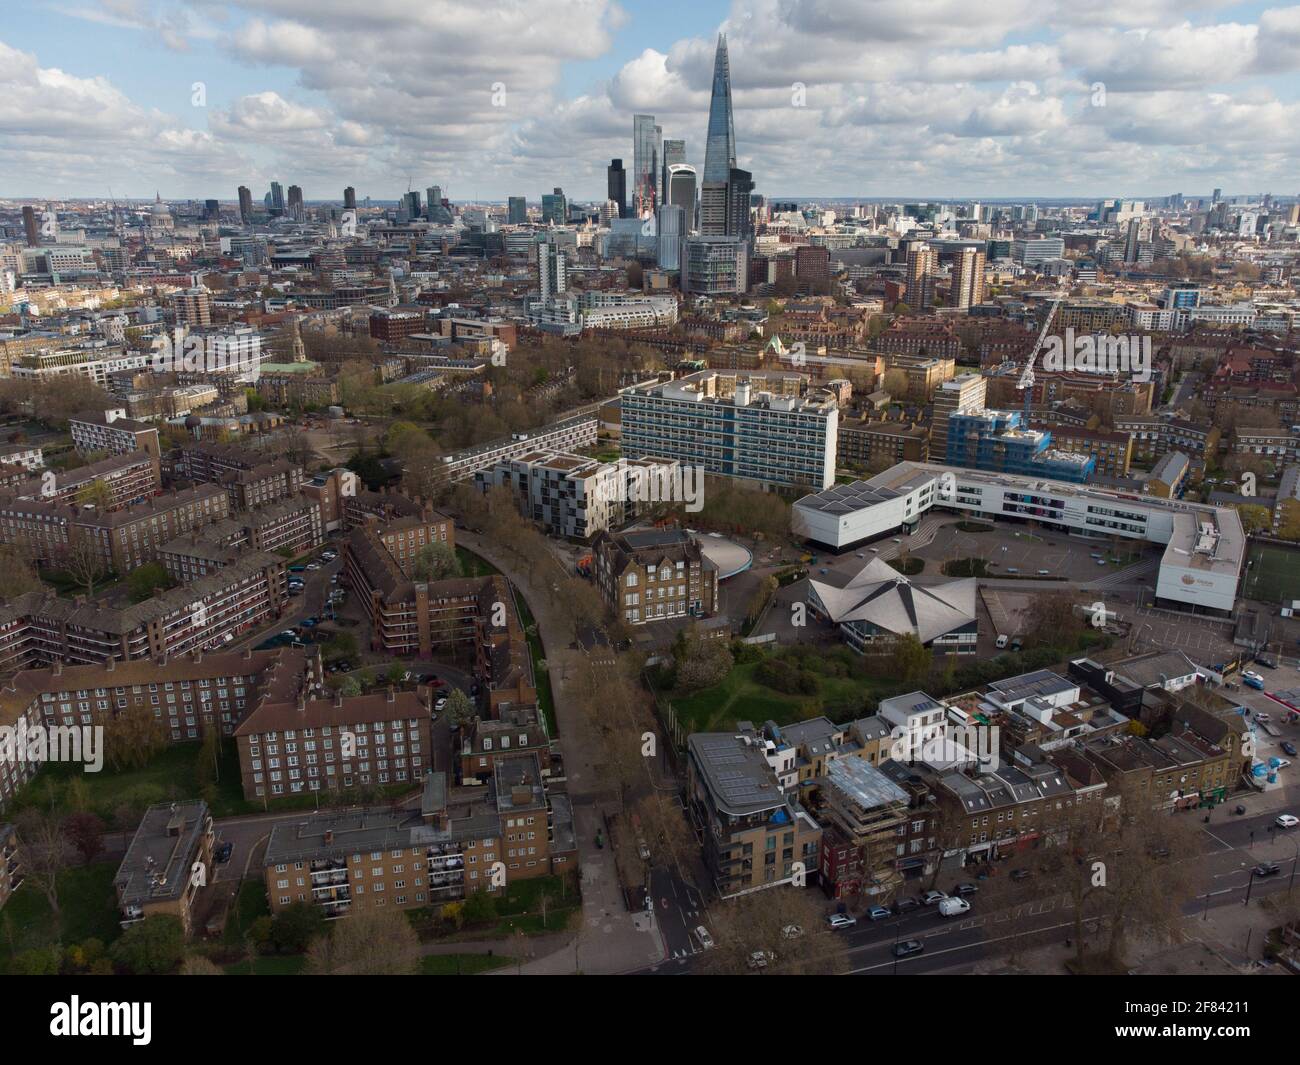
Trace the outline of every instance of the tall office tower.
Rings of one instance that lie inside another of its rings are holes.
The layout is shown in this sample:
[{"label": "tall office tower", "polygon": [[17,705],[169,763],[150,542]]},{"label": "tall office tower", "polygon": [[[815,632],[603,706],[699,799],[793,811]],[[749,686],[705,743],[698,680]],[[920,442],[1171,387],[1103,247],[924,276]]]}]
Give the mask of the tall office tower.
[{"label": "tall office tower", "polygon": [[753,236],[753,229],[751,211],[751,193],[755,186],[750,172],[736,168],[730,171],[727,187],[726,208],[726,233],[747,241]]},{"label": "tall office tower", "polygon": [[632,213],[638,217],[644,217],[655,209],[656,203],[657,174],[659,163],[658,129],[652,115],[635,114],[633,127],[634,155],[632,205]]},{"label": "tall office tower", "polygon": [[282,215],[285,210],[285,204],[284,193],[282,185],[278,182],[272,181],[270,189],[270,195],[271,199],[270,206],[272,213],[278,215]]},{"label": "tall office tower", "polygon": [[952,414],[977,413],[985,409],[988,382],[980,373],[964,373],[940,384],[934,391],[930,435],[930,455],[933,461],[943,462],[947,454],[947,442],[949,419]]},{"label": "tall office tower", "polygon": [[425,216],[430,220],[434,220],[435,213],[438,202],[434,194],[436,190],[435,186],[426,187],[426,195]]},{"label": "tall office tower", "polygon": [[1140,218],[1136,217],[1129,219],[1126,230],[1123,259],[1125,264],[1132,264],[1138,262],[1138,246],[1140,241],[1141,225]]},{"label": "tall office tower", "polygon": [[343,200],[344,209],[355,210],[357,206],[356,192],[354,187],[349,186],[344,189]]},{"label": "tall office tower", "polygon": [[666,193],[666,200],[669,204],[681,207],[684,213],[684,219],[687,232],[693,232],[697,227],[697,173],[694,167],[683,163],[669,165]]},{"label": "tall office tower", "polygon": [[662,141],[662,153],[659,180],[659,203],[666,203],[668,194],[669,171],[671,166],[686,163],[685,139],[667,139]]},{"label": "tall office tower", "polygon": [[627,196],[627,173],[623,166],[621,159],[612,159],[607,169],[607,198],[618,204],[619,218],[629,218],[629,210]]},{"label": "tall office tower", "polygon": [[29,247],[35,247],[39,245],[39,228],[34,208],[30,205],[22,207],[22,215],[26,242]]},{"label": "tall office tower", "polygon": [[215,199],[206,199],[204,209],[204,219],[211,221],[219,220],[220,210],[219,205],[219,201]]},{"label": "tall office tower", "polygon": [[433,201],[438,204],[441,205],[443,201],[443,194],[440,186],[435,185],[431,187],[430,195]]},{"label": "tall office tower", "polygon": [[291,185],[288,190],[288,199],[287,203],[288,213],[292,219],[301,221],[304,217],[303,197],[301,188],[296,185]]},{"label": "tall office tower", "polygon": [[412,190],[405,193],[404,200],[409,218],[413,220],[419,218],[421,214],[421,193],[417,190]]},{"label": "tall office tower", "polygon": [[563,225],[567,224],[568,207],[565,195],[560,187],[555,187],[552,194],[542,194],[542,222],[558,225]]},{"label": "tall office tower", "polygon": [[527,222],[527,215],[526,198],[522,196],[512,196],[508,198],[508,212],[507,221],[511,224],[523,224]]},{"label": "tall office tower", "polygon": [[241,223],[246,224],[250,223],[252,218],[252,204],[251,191],[245,186],[238,186],[238,193],[239,211]]},{"label": "tall office tower", "polygon": [[913,242],[908,247],[906,261],[906,302],[913,311],[922,312],[928,309],[933,301],[933,276],[935,257],[933,249],[923,242]]},{"label": "tall office tower", "polygon": [[728,220],[735,213],[727,206],[733,171],[736,167],[736,157],[729,63],[725,35],[719,35],[715,60],[700,199],[700,231],[702,235],[729,235]]},{"label": "tall office tower", "polygon": [[1217,204],[1222,198],[1222,188],[1215,188],[1213,191],[1211,202]]},{"label": "tall office tower", "polygon": [[680,270],[682,249],[686,233],[686,214],[680,206],[673,204],[664,204],[657,210],[657,265],[662,269],[672,271]]},{"label": "tall office tower", "polygon": [[951,306],[960,309],[966,309],[984,302],[984,281],[985,257],[984,253],[973,247],[962,248],[957,254],[952,272]]},{"label": "tall office tower", "polygon": [[537,244],[539,287],[540,296],[543,301],[562,296],[567,290],[567,262],[565,254],[554,240],[548,240]]}]

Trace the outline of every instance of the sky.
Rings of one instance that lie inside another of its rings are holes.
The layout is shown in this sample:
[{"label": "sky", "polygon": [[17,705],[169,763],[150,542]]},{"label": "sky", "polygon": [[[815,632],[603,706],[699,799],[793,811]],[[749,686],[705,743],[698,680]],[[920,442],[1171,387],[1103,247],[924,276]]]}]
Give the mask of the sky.
[{"label": "sky", "polygon": [[608,0],[5,0],[0,32],[0,197],[232,198],[243,183],[260,199],[272,180],[302,186],[306,200],[340,200],[344,185],[379,200],[436,184],[453,200],[537,199],[558,185],[574,200],[603,199],[609,158],[631,159],[632,114],[654,113],[666,136],[686,139],[688,160],[702,167],[715,37],[725,31],[730,49],[738,164],[754,173],[758,193],[773,197],[967,198],[1156,196],[1300,192],[1300,7],[1188,0]]}]

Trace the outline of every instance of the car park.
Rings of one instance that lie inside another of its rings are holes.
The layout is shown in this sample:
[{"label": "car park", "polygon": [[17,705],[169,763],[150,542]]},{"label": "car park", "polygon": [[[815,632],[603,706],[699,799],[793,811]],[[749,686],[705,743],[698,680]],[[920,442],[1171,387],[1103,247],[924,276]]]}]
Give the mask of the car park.
[{"label": "car park", "polygon": [[895,944],[892,949],[893,956],[896,958],[903,958],[915,955],[924,952],[925,947],[923,942],[919,940],[909,939]]}]

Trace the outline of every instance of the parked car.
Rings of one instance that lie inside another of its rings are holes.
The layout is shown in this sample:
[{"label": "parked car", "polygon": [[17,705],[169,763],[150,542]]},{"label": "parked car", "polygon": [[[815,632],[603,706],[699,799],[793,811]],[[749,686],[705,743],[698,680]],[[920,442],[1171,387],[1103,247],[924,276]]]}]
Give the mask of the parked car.
[{"label": "parked car", "polygon": [[1275,824],[1279,827],[1285,829],[1290,829],[1296,827],[1300,822],[1300,818],[1290,814],[1281,814],[1275,820]]},{"label": "parked car", "polygon": [[929,906],[937,904],[948,898],[946,893],[936,890],[931,890],[924,893],[922,900],[924,905]]},{"label": "parked car", "polygon": [[447,697],[440,697],[435,703],[435,711],[442,711],[445,707],[448,701]]},{"label": "parked car", "polygon": [[1011,876],[1012,881],[1023,881],[1029,879],[1032,875],[1032,870],[1024,868],[1012,869]]},{"label": "parked car", "polygon": [[916,909],[920,908],[921,904],[917,898],[909,896],[897,899],[894,903],[894,912],[901,915]]},{"label": "parked car", "polygon": [[840,930],[855,926],[857,922],[855,918],[846,914],[835,913],[827,916],[827,923],[832,930]]},{"label": "parked car", "polygon": [[1257,672],[1247,670],[1243,672],[1242,677],[1244,683],[1253,688],[1259,690],[1263,690],[1265,686],[1264,678]]},{"label": "parked car", "polygon": [[1259,878],[1266,878],[1280,873],[1280,867],[1276,862],[1267,861],[1255,866],[1252,870],[1252,876]]},{"label": "parked car", "polygon": [[1234,811],[1233,811],[1235,815],[1247,815],[1247,809],[1243,804],[1239,804],[1235,806]]},{"label": "parked car", "polygon": [[217,863],[225,863],[229,861],[233,852],[233,843],[227,841],[221,844],[216,850],[214,856]]},{"label": "parked car", "polygon": [[895,958],[904,958],[924,952],[925,948],[924,943],[919,940],[911,939],[894,944],[892,951]]},{"label": "parked car", "polygon": [[702,949],[706,950],[714,948],[714,942],[707,929],[703,926],[698,926],[695,930],[696,935],[700,943]]},{"label": "parked car", "polygon": [[972,895],[978,892],[978,887],[975,883],[964,882],[956,885],[951,894],[960,897]]},{"label": "parked car", "polygon": [[971,905],[965,898],[948,897],[939,902],[938,911],[941,917],[948,917],[959,916],[970,911]]},{"label": "parked car", "polygon": [[1283,741],[1280,745],[1281,749],[1288,755],[1292,757],[1297,756],[1297,748],[1291,741]]},{"label": "parked car", "polygon": [[892,913],[888,908],[880,906],[872,906],[867,913],[867,917],[872,921],[882,920],[891,917]]}]

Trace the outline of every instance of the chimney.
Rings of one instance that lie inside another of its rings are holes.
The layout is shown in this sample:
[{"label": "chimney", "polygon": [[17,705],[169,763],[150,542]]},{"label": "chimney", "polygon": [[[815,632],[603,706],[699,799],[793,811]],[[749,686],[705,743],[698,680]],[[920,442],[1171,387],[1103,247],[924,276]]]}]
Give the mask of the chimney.
[{"label": "chimney", "polygon": [[386,701],[389,703],[395,703],[395,688],[391,685],[387,688],[386,697]]},{"label": "chimney", "polygon": [[63,662],[61,658],[54,660],[51,667],[52,675],[56,677],[62,675]]},{"label": "chimney", "polygon": [[341,689],[335,692],[334,703],[335,708],[342,708],[343,704],[343,697]]}]

